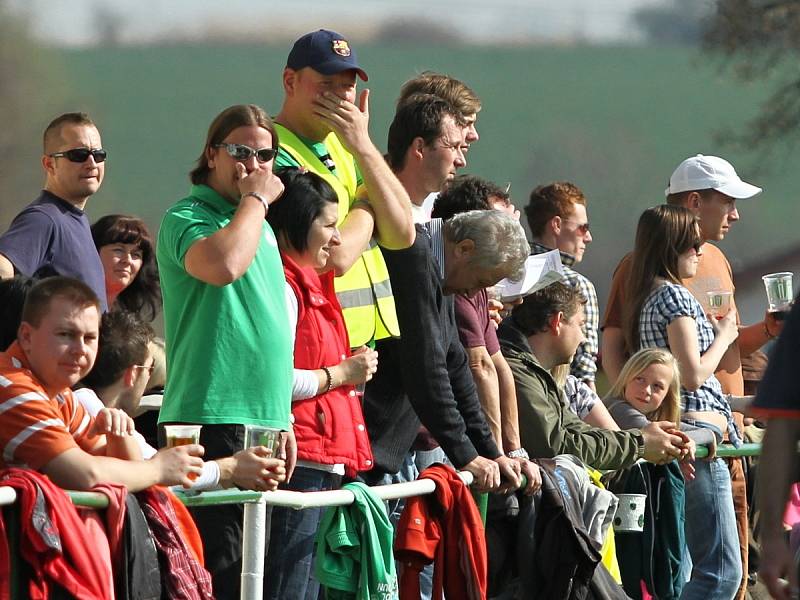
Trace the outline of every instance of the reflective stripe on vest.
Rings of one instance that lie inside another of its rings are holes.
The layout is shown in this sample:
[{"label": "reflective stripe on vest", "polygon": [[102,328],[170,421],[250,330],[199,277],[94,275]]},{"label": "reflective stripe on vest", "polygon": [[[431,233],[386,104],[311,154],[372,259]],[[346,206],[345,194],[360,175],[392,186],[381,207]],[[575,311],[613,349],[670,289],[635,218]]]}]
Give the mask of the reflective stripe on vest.
[{"label": "reflective stripe on vest", "polygon": [[[335,278],[335,289],[342,308],[351,347],[361,346],[373,339],[381,339],[400,335],[388,271],[379,247],[371,242],[369,247],[345,274]],[[331,185],[339,197],[338,210],[338,225],[342,223],[356,194],[357,178],[354,159],[345,149],[334,133],[330,133],[323,142],[336,166],[337,176],[330,172],[308,146],[289,130],[276,123],[280,145],[298,164],[319,175]]]}]

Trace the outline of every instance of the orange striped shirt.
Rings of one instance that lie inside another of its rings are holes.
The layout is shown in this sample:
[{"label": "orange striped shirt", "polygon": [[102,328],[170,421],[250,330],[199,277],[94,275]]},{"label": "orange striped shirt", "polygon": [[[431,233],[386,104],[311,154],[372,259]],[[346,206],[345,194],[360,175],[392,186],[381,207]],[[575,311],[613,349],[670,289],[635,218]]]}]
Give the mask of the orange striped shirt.
[{"label": "orange striped shirt", "polygon": [[88,452],[97,444],[98,437],[87,435],[93,419],[73,397],[71,390],[65,389],[51,399],[30,370],[19,344],[15,341],[6,352],[0,353],[0,469],[9,466],[23,466],[39,470],[60,454],[77,446]]}]

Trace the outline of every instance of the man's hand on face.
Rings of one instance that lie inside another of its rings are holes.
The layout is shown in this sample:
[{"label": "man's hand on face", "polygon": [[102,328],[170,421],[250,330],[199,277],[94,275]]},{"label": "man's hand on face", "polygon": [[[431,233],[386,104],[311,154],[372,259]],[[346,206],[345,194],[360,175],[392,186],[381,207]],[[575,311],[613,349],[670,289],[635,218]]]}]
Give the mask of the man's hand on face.
[{"label": "man's hand on face", "polygon": [[245,166],[241,163],[236,163],[237,181],[237,185],[241,195],[252,192],[261,195],[270,204],[277,200],[283,194],[284,188],[282,181],[274,174],[271,168],[259,168],[247,173]]},{"label": "man's hand on face", "polygon": [[331,92],[322,92],[314,102],[314,113],[327,124],[340,140],[348,151],[357,156],[374,147],[370,138],[368,129],[369,119],[368,102],[369,90],[365,89],[360,93],[358,106]]},{"label": "man's hand on face", "polygon": [[674,423],[667,421],[650,423],[641,430],[645,445],[644,460],[656,464],[665,464],[675,459],[680,459],[688,452],[687,443],[688,438],[683,434],[677,431]]}]

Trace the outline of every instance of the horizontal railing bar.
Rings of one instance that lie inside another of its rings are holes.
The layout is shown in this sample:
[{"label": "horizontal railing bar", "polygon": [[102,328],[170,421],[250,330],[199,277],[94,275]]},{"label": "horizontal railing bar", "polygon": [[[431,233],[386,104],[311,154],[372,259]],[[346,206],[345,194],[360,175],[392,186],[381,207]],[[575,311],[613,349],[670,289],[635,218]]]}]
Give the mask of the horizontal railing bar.
[{"label": "horizontal railing bar", "polygon": [[172,488],[172,490],[184,505],[192,507],[217,505],[257,503],[261,501],[263,493],[255,491],[234,489],[214,490],[199,492],[194,492],[190,490],[183,490]]},{"label": "horizontal railing bar", "polygon": [[79,507],[101,509],[107,508],[109,504],[108,497],[103,494],[97,492],[75,491],[67,491],[67,493],[74,505]]},{"label": "horizontal railing bar", "polygon": [[[344,506],[354,503],[354,495],[345,489],[319,492],[301,492],[282,490],[262,493],[248,490],[226,489],[200,492],[173,490],[181,501],[187,506],[206,506],[264,502],[271,505],[288,507],[296,509],[331,506]],[[429,494],[435,490],[434,481],[426,479],[419,479],[415,481],[372,487],[372,491],[382,500],[391,500]],[[95,492],[67,491],[68,496],[76,506],[101,509],[108,507],[108,500],[105,495]],[[761,443],[746,443],[737,448],[730,444],[717,445],[716,456],[723,457],[759,456],[761,452]],[[0,485],[0,505],[12,504],[17,498],[14,488]],[[463,471],[458,474],[467,486],[474,480],[471,473]],[[698,446],[696,452],[697,459],[709,456],[706,446]]]},{"label": "horizontal railing bar", "polygon": [[[318,492],[301,492],[282,490],[263,493],[264,500],[268,505],[288,507],[298,510],[313,507],[344,506],[352,504],[355,499],[354,494],[346,489]],[[370,487],[371,491],[381,500],[391,500],[431,494],[435,489],[435,483],[429,479],[419,479],[415,481]],[[465,485],[470,485],[474,479],[471,473],[464,471],[458,473]]]},{"label": "horizontal railing bar", "polygon": [[[717,446],[716,452],[716,456],[721,457],[744,457],[759,456],[761,453],[761,443],[744,443],[738,449],[730,444],[721,444]],[[708,449],[704,446],[698,446],[696,450],[696,458],[704,458],[708,456]]]},{"label": "horizontal railing bar", "polygon": [[11,487],[7,486],[2,486],[0,489],[0,506],[13,504],[16,500],[17,496],[15,489]]}]

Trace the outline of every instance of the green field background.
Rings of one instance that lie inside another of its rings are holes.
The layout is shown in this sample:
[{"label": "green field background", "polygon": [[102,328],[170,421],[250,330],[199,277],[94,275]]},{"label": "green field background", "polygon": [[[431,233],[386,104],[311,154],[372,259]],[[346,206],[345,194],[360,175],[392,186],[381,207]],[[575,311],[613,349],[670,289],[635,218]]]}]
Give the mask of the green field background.
[{"label": "green field background", "polygon": [[[484,101],[477,126],[482,139],[470,150],[466,171],[511,186],[514,203],[522,209],[533,186],[560,178],[575,182],[587,193],[593,240],[581,269],[595,281],[602,303],[617,259],[632,245],[636,219],[643,208],[662,202],[668,176],[679,161],[697,152],[721,154],[735,163],[743,176],[766,188],[761,198],[739,202],[742,220],[722,245],[736,270],[749,262],[796,244],[800,211],[795,192],[795,159],[780,150],[763,171],[756,168],[763,158],[756,153],[715,146],[714,133],[723,128],[737,129],[754,114],[767,92],[760,86],[737,83],[698,51],[680,48],[514,48],[387,46],[358,46],[361,65],[369,72],[371,133],[382,150],[400,84],[426,68],[455,75],[471,85]],[[222,109],[234,103],[255,102],[275,114],[282,99],[281,76],[288,46],[273,46],[125,48],[58,51],[58,66],[65,88],[31,101],[45,102],[54,115],[63,110],[86,110],[97,120],[109,155],[104,186],[87,207],[92,220],[111,211],[140,215],[156,230],[164,210],[188,190],[187,174],[200,151],[208,123]],[[4,230],[11,216],[35,196],[39,174],[31,171],[31,189],[3,202]],[[39,156],[30,157],[35,170]]]}]

